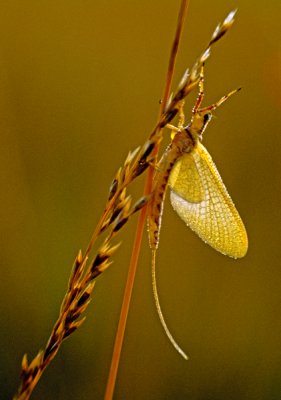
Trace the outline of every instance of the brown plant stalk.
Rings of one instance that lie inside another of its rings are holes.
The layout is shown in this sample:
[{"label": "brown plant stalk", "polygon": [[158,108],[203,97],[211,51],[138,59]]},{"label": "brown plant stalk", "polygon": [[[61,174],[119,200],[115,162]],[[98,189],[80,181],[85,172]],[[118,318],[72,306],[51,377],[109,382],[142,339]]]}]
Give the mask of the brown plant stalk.
[{"label": "brown plant stalk", "polygon": [[[127,320],[134,283],[138,262],[145,223],[147,210],[145,206],[141,211],[139,216],[131,255],[126,284],[124,292],[123,301],[121,308],[119,321],[116,334],[113,352],[104,399],[107,400],[111,400],[113,395],[120,360]],[[160,109],[159,119],[163,115],[169,99],[177,54],[181,35],[183,28],[189,2],[186,0],[182,0],[179,12],[177,26],[175,36],[172,45],[168,67],[162,101]],[[155,169],[150,165],[146,179],[144,191],[144,196],[148,195],[152,190],[152,185],[154,170]],[[152,154],[156,162],[159,149],[159,143],[157,143]],[[160,127],[159,132],[161,139],[161,129]]]},{"label": "brown plant stalk", "polygon": [[[110,186],[108,198],[103,212],[91,238],[88,246],[83,255],[80,250],[74,262],[70,276],[66,293],[60,309],[58,318],[54,325],[50,336],[44,349],[39,351],[32,361],[28,362],[27,355],[23,357],[21,369],[21,384],[13,400],[25,400],[29,398],[46,368],[54,358],[59,350],[62,342],[81,326],[85,319],[85,312],[90,302],[96,279],[101,273],[107,269],[112,262],[111,257],[120,244],[111,243],[133,214],[141,210],[142,214],[142,225],[144,224],[145,214],[145,207],[149,201],[152,188],[152,176],[153,170],[149,168],[149,176],[144,195],[133,204],[131,196],[127,194],[127,187],[150,166],[153,161],[162,137],[161,131],[178,113],[180,103],[194,87],[198,84],[201,67],[209,56],[210,46],[218,40],[229,28],[233,22],[231,18],[227,18],[223,23],[217,27],[207,48],[193,66],[190,73],[186,72],[181,81],[174,96],[163,103],[159,120],[152,132],[143,145],[132,152],[130,152],[123,165],[117,172]],[[138,247],[133,252],[131,263],[136,265],[141,239],[142,231],[138,228],[136,240]],[[94,256],[91,256],[93,247],[103,231],[107,231],[107,235]]]}]

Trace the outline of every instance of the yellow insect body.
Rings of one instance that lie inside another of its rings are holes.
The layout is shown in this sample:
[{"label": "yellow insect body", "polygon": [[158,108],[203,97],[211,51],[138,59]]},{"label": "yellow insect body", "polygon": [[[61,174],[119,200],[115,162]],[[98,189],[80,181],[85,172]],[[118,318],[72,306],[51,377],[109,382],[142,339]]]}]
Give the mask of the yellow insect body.
[{"label": "yellow insect body", "polygon": [[152,198],[148,208],[148,229],[150,246],[152,250],[152,278],[153,290],[157,311],[162,325],[169,339],[177,351],[186,359],[188,358],[173,337],[166,324],[160,305],[156,281],[155,261],[159,240],[164,202],[167,186],[171,189],[171,202],[174,209],[187,225],[198,234],[201,239],[218,251],[233,258],[241,258],[247,253],[248,243],[246,230],[211,157],[201,142],[205,130],[212,117],[212,112],[240,89],[235,90],[224,96],[217,102],[205,108],[200,108],[204,95],[204,76],[202,67],[199,84],[199,94],[192,112],[192,118],[189,124],[184,128],[184,115],[181,107],[178,127],[167,125],[173,131],[171,143],[167,148],[158,164],[154,177]]},{"label": "yellow insect body", "polygon": [[231,257],[238,258],[242,257],[246,254],[248,246],[248,241],[246,231],[242,221],[225,187],[214,163],[210,155],[202,144],[198,142],[191,152],[184,155],[177,161],[170,174],[169,180],[169,184],[171,191],[170,197],[173,208],[188,226],[199,235],[199,237],[211,246],[218,251]]}]

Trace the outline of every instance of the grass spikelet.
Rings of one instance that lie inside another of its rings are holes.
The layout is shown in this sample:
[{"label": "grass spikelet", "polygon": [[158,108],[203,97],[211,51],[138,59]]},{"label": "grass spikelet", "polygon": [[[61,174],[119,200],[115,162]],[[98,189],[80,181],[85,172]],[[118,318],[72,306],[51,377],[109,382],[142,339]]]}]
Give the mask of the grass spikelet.
[{"label": "grass spikelet", "polygon": [[[79,328],[85,322],[85,316],[83,316],[90,302],[95,283],[94,280],[112,264],[111,257],[121,244],[111,244],[111,240],[117,235],[132,215],[138,211],[146,205],[149,199],[141,197],[132,207],[132,199],[130,195],[126,195],[126,191],[129,184],[139,175],[144,171],[143,165],[148,165],[147,159],[153,147],[150,143],[140,148],[138,148],[128,154],[123,166],[119,168],[110,186],[108,199],[103,213],[86,250],[84,254],[80,250],[74,261],[68,284],[67,290],[61,305],[59,316],[53,328],[52,332],[44,350],[40,350],[29,365],[25,354],[22,362],[21,375],[21,384],[17,394],[13,399],[28,399],[45,369],[50,363],[57,353],[63,341]],[[89,263],[89,255],[99,235],[104,231],[111,227],[106,238],[94,257],[92,262]]]},{"label": "grass spikelet", "polygon": [[209,47],[214,43],[217,41],[230,29],[234,22],[234,18],[237,11],[237,9],[230,12],[222,23],[217,26],[212,36],[211,40],[209,44]]}]

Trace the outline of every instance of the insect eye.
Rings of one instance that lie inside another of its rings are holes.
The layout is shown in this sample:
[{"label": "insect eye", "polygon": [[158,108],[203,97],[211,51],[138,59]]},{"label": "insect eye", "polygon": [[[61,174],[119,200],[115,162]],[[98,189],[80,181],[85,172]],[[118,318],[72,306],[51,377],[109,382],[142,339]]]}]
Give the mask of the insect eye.
[{"label": "insect eye", "polygon": [[204,121],[204,125],[205,124],[210,121],[212,117],[211,113],[206,113],[203,117]]}]

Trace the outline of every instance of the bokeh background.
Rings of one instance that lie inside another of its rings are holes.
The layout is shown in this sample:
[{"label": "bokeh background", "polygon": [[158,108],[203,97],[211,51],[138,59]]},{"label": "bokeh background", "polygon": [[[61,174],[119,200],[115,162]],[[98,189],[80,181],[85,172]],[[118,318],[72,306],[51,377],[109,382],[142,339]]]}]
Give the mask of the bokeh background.
[{"label": "bokeh background", "polygon": [[[13,1],[0,3],[0,175],[1,195],[0,222],[1,250],[0,311],[0,399],[10,399],[18,387],[21,358],[26,352],[30,360],[46,342],[59,310],[73,260],[79,248],[84,249],[103,209],[111,179],[129,151],[143,142],[155,124],[162,92],[170,47],[176,24],[179,1],[71,0]],[[234,8],[239,8],[235,24],[230,32],[214,49],[206,67],[206,105],[236,87],[242,86],[243,90],[216,112],[217,117],[208,128],[204,140],[245,223],[249,236],[249,252],[244,259],[236,261],[218,254],[189,231],[166,202],[158,259],[158,284],[163,309],[172,332],[191,358],[187,363],[174,350],[164,335],[155,310],[151,289],[150,256],[146,237],[144,238],[114,399],[222,399],[272,400],[281,398],[281,323],[280,206],[281,202],[280,73],[281,52],[280,41],[280,1],[204,1],[191,1],[178,59],[176,81],[202,51],[216,25]],[[99,278],[85,324],[66,342],[32,394],[34,399],[103,399],[136,222],[135,217],[121,233],[122,245],[111,268]],[[142,193],[143,179],[139,180],[132,190],[136,198]],[[187,100],[186,111],[189,116],[195,93]]]}]

